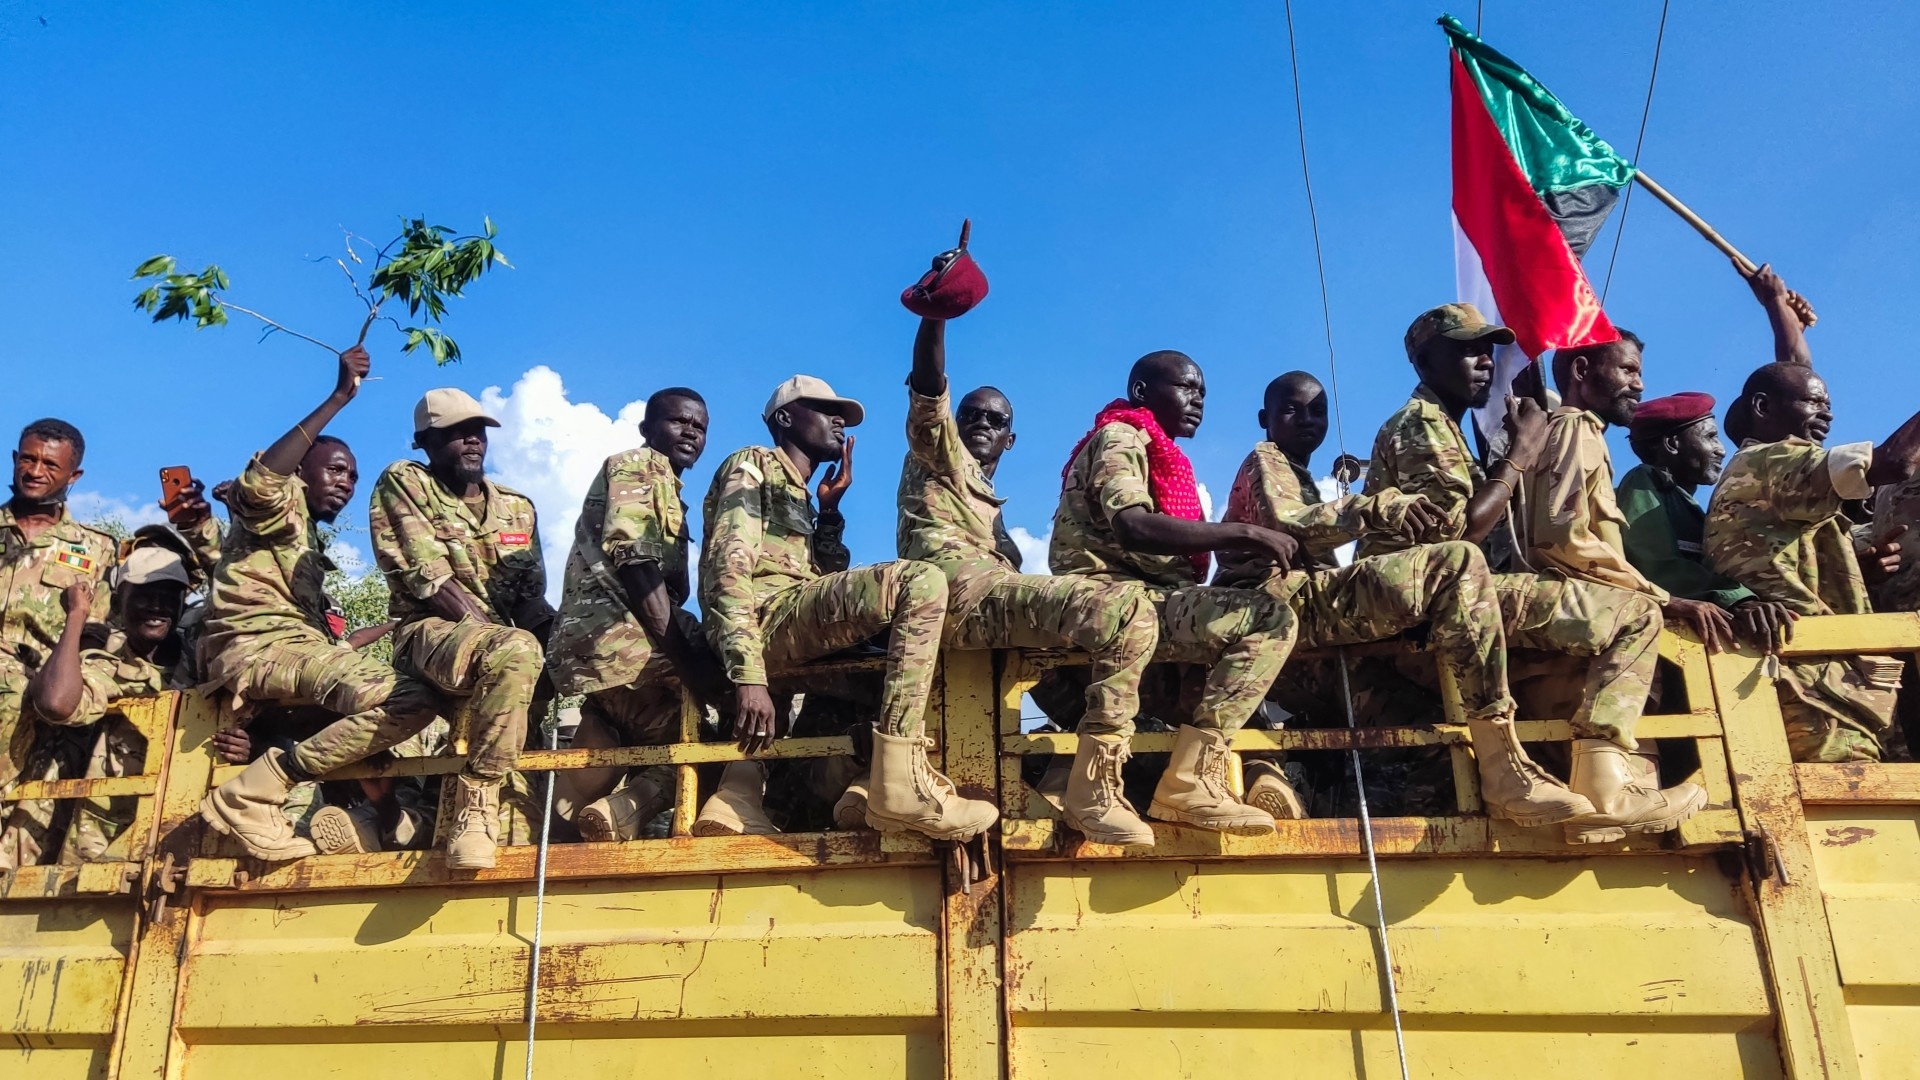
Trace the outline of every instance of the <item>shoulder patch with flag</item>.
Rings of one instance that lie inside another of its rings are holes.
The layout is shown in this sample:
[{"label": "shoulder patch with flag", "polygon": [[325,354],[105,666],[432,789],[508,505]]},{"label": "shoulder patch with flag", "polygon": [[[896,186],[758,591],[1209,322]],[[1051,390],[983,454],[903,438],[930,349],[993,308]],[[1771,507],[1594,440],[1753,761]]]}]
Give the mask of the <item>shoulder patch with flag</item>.
[{"label": "shoulder patch with flag", "polygon": [[54,557],[57,563],[83,573],[91,573],[94,569],[95,563],[93,558],[82,548],[57,548]]}]

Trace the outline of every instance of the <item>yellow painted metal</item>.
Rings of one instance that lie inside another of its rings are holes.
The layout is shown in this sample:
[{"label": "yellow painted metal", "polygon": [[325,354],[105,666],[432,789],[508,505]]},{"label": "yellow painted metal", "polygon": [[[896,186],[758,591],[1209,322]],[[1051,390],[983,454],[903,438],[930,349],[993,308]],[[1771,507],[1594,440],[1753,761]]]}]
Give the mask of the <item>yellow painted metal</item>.
[{"label": "yellow painted metal", "polygon": [[[730,744],[699,744],[692,712],[677,746],[526,754],[527,771],[618,764],[670,764],[680,781],[673,838],[553,848],[542,957],[539,1076],[660,1075],[1032,1077],[1222,1075],[1265,1064],[1302,1076],[1389,1076],[1398,1072],[1371,932],[1373,905],[1354,820],[1285,821],[1274,838],[1225,837],[1161,825],[1152,853],[1086,845],[1020,777],[1026,756],[1073,752],[1073,736],[1021,734],[1020,697],[1062,654],[947,654],[928,719],[942,767],[965,790],[998,800],[1007,820],[987,841],[989,874],[963,892],[951,846],[866,832],[691,838],[695,766],[739,758]],[[1553,830],[1523,830],[1479,816],[1376,819],[1375,836],[1413,1075],[1904,1077],[1920,1054],[1920,953],[1901,946],[1920,922],[1920,766],[1791,766],[1760,657],[1706,654],[1685,634],[1667,633],[1660,648],[1682,694],[1642,723],[1645,735],[1693,742],[1710,806],[1677,833],[1569,852]],[[14,1017],[0,1075],[172,1078],[424,1070],[426,1075],[516,1075],[522,1066],[534,851],[508,847],[492,872],[452,874],[433,853],[322,856],[276,867],[211,854],[195,817],[199,797],[231,770],[214,769],[207,742],[221,720],[209,702],[189,695],[137,706],[137,724],[157,737],[146,776],[110,782],[144,797],[128,863],[28,868],[0,880],[0,1017]],[[1240,732],[1241,751],[1441,745],[1453,756],[1460,804],[1478,807],[1470,745],[1461,724],[1425,729]],[[1920,617],[1802,619],[1795,654],[1920,651]],[[783,742],[778,758],[847,755],[853,742],[842,737]],[[1523,721],[1527,740],[1566,739],[1565,721]],[[434,758],[392,771],[440,773],[455,763]],[[1143,732],[1136,751],[1164,750],[1168,735]],[[107,790],[63,781],[59,796]]]}]

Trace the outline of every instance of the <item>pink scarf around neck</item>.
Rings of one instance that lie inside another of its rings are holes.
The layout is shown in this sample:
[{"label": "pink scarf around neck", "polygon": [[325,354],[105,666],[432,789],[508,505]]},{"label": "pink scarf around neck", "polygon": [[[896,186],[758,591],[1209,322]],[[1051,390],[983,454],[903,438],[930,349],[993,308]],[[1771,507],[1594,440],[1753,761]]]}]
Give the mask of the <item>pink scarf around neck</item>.
[{"label": "pink scarf around neck", "polygon": [[[1172,438],[1168,436],[1148,409],[1133,405],[1125,399],[1115,399],[1099,412],[1092,427],[1076,444],[1062,473],[1063,484],[1080,452],[1099,430],[1110,424],[1125,423],[1141,431],[1148,436],[1148,483],[1157,511],[1182,520],[1197,521],[1204,517],[1190,460]],[[1197,582],[1205,582],[1211,566],[1210,555],[1205,552],[1187,556],[1194,568]]]}]

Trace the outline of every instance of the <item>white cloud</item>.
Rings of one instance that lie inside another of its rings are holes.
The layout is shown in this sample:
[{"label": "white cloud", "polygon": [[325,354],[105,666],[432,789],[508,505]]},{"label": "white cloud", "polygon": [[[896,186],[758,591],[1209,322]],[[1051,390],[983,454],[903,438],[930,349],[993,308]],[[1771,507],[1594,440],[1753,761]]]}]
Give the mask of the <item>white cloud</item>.
[{"label": "white cloud", "polygon": [[489,472],[501,482],[531,498],[536,506],[547,566],[549,598],[557,602],[567,555],[585,492],[604,458],[641,444],[638,426],[644,412],[644,400],[629,401],[611,417],[595,403],[570,401],[561,376],[546,365],[538,365],[525,372],[505,394],[496,386],[483,390],[481,403],[502,425],[490,439]]},{"label": "white cloud", "polygon": [[1051,529],[1037,536],[1022,527],[1015,526],[1008,529],[1010,537],[1022,555],[1022,573],[1050,576],[1048,556],[1051,534]]},{"label": "white cloud", "polygon": [[164,523],[167,517],[155,501],[105,495],[84,489],[72,494],[68,501],[68,510],[75,519],[83,523],[112,521],[124,526],[130,530],[148,524]]},{"label": "white cloud", "polygon": [[1210,521],[1216,521],[1221,520],[1214,514],[1214,501],[1208,488],[1204,483],[1196,481],[1197,494],[1201,507],[1203,520]]},{"label": "white cloud", "polygon": [[[1342,496],[1339,484],[1333,476],[1329,475],[1316,480],[1316,486],[1323,501],[1331,501]],[[1342,566],[1350,565],[1353,560],[1356,547],[1355,543],[1348,543],[1334,550],[1334,555],[1337,563]]]}]

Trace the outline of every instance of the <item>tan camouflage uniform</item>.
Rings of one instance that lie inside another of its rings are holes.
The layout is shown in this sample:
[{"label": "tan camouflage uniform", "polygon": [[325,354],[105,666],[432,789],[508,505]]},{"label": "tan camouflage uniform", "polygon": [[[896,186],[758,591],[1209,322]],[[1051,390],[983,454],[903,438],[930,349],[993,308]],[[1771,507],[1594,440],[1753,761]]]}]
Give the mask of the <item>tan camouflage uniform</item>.
[{"label": "tan camouflage uniform", "polygon": [[[1801,615],[1860,614],[1872,611],[1841,502],[1869,495],[1866,473],[1873,453],[1871,443],[1844,444],[1828,450],[1798,437],[1772,443],[1747,442],[1728,462],[1709,502],[1704,547],[1711,568],[1745,585],[1760,599],[1781,602]],[[1900,664],[1889,656],[1798,658],[1785,663],[1776,686],[1795,762],[1875,761],[1881,757],[1880,737],[1891,721]]]},{"label": "tan camouflage uniform", "polygon": [[[371,497],[370,529],[375,559],[390,584],[390,615],[400,621],[394,636],[394,666],[457,699],[467,725],[467,775],[485,781],[499,781],[511,770],[525,741],[529,708],[543,665],[541,645],[532,633],[516,625],[538,609],[546,585],[534,505],[523,495],[484,479],[480,498],[471,503],[440,486],[423,463],[403,460],[388,467],[376,483]],[[449,620],[435,614],[427,600],[450,581],[457,584],[478,601],[489,621]]]},{"label": "tan camouflage uniform", "polygon": [[778,449],[751,446],[731,454],[719,467],[703,506],[705,531],[701,562],[700,593],[706,635],[735,685],[767,685],[769,668],[798,663],[844,649],[888,629],[888,666],[882,687],[880,727],[891,736],[909,736],[921,733],[941,641],[948,597],[946,578],[933,566],[904,560],[822,574],[830,562],[845,558],[845,548],[838,543],[838,521],[831,535],[816,538],[816,515],[806,483]]},{"label": "tan camouflage uniform", "polygon": [[1627,560],[1623,535],[1625,517],[1617,503],[1604,422],[1591,411],[1563,406],[1550,414],[1544,451],[1536,468],[1526,477],[1514,509],[1520,548],[1528,562],[1542,573],[1554,572],[1570,580],[1606,585],[1647,596],[1662,605],[1670,598],[1666,590],[1649,580]]},{"label": "tan camouflage uniform", "polygon": [[[1905,551],[1911,553],[1920,547],[1920,475],[1899,484],[1882,486],[1875,494],[1869,539],[1875,541],[1887,537],[1899,526],[1906,525],[1907,531],[1899,540]],[[1880,612],[1920,612],[1920,557],[1910,555],[1902,560],[1901,568],[1887,580],[1869,588],[1873,609]]]},{"label": "tan camouflage uniform", "polygon": [[1127,583],[1104,583],[1085,578],[1019,574],[1020,554],[1007,537],[994,485],[965,447],[946,390],[932,398],[909,390],[908,449],[899,486],[898,550],[901,558],[932,563],[948,577],[949,601],[945,644],[961,649],[1077,647],[1089,653],[1091,683],[1085,693],[1090,730],[1121,730],[1138,713],[1141,675],[1152,658],[1158,635],[1157,617],[1144,590]]},{"label": "tan camouflage uniform", "polygon": [[[124,632],[116,628],[101,648],[83,650],[81,671],[84,690],[79,715],[102,717],[109,703],[122,698],[156,696],[173,687],[173,667],[138,656],[130,649]],[[137,796],[94,797],[76,802],[58,858],[63,865],[100,859],[109,846],[134,820]],[[138,775],[143,771],[149,740],[122,717],[107,716],[94,725],[91,755],[81,775],[89,779]]]},{"label": "tan camouflage uniform", "polygon": [[[1175,660],[1208,665],[1207,680],[1191,720],[1194,726],[1232,731],[1244,725],[1265,696],[1295,643],[1296,619],[1287,604],[1258,591],[1199,585],[1189,558],[1132,551],[1123,546],[1111,523],[1122,510],[1135,506],[1156,510],[1147,475],[1147,435],[1130,425],[1113,423],[1095,432],[1071,462],[1053,525],[1048,559],[1055,573],[1115,583],[1143,584],[1159,621],[1160,641]],[[1083,734],[1132,734],[1132,717],[1119,724],[1100,723],[1090,714],[1080,727]]]},{"label": "tan camouflage uniform", "polygon": [[[100,716],[84,707],[58,725],[39,717],[25,702],[29,679],[50,654],[66,622],[62,593],[70,585],[91,577],[97,586],[89,616],[90,634],[103,634],[111,603],[111,590],[104,584],[117,556],[113,538],[75,521],[63,506],[59,519],[29,542],[21,532],[9,504],[0,503],[0,752],[0,801],[21,777],[38,780],[80,776],[92,742],[87,728]],[[0,869],[35,864],[43,852],[57,806],[53,801],[32,800],[7,807],[5,837],[0,840]]]},{"label": "tan camouflage uniform", "polygon": [[[1657,642],[1663,624],[1659,607],[1651,598],[1604,585],[1527,573],[1494,574],[1508,646],[1590,657],[1584,694],[1571,724],[1576,738],[1609,739],[1631,750],[1637,747],[1632,732],[1643,710],[1657,662]],[[1391,487],[1407,495],[1424,495],[1446,515],[1445,535],[1456,540],[1465,535],[1467,503],[1486,479],[1461,430],[1427,387],[1421,384],[1407,404],[1390,417],[1376,436],[1364,491],[1373,496]],[[1408,548],[1411,542],[1400,537],[1373,534],[1362,540],[1357,555],[1364,558]]]}]

